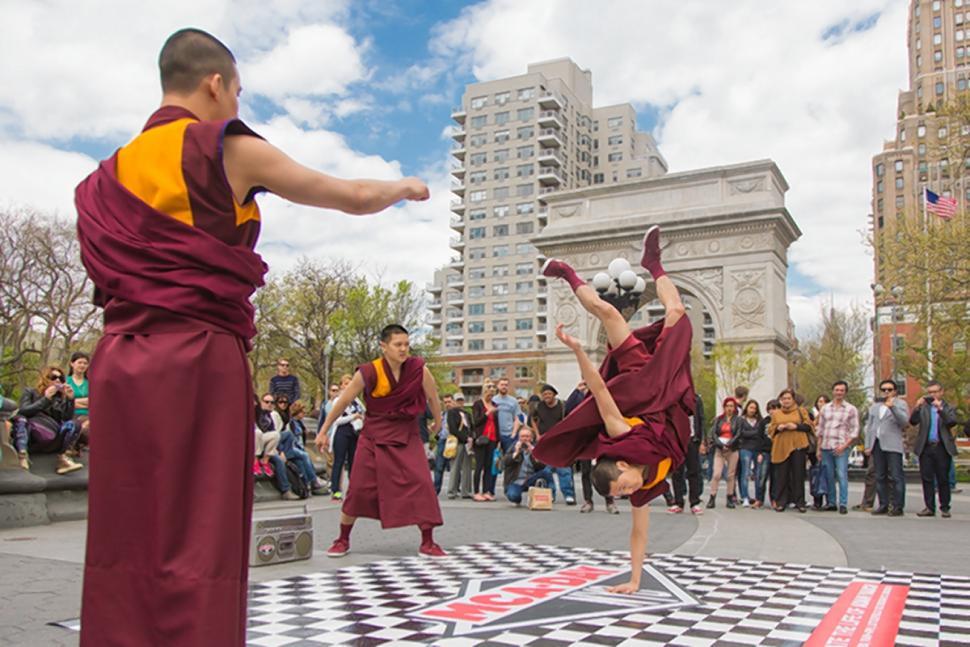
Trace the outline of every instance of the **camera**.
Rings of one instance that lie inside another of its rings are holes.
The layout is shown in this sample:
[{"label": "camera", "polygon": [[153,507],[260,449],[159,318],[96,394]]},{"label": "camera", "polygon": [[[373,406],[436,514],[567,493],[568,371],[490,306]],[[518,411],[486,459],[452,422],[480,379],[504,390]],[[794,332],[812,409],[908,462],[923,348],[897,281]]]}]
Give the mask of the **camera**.
[{"label": "camera", "polygon": [[933,404],[934,400],[935,399],[931,396],[924,396],[924,401],[928,404]]}]

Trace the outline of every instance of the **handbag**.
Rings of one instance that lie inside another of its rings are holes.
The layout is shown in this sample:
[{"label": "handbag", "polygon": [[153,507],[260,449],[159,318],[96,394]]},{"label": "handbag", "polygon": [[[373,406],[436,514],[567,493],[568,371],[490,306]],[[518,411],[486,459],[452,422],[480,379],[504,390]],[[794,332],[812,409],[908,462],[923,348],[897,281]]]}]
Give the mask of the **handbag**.
[{"label": "handbag", "polygon": [[446,459],[452,459],[457,455],[458,447],[458,438],[453,434],[449,434],[445,442],[445,445],[442,454]]},{"label": "handbag", "polygon": [[[817,438],[814,431],[805,431],[808,439],[808,445],[807,452],[813,455],[817,453]],[[798,407],[799,416],[801,424],[806,424],[804,416],[804,411],[802,407]]]},{"label": "handbag", "polygon": [[493,415],[487,415],[482,434],[475,439],[475,445],[480,446],[485,446],[496,440],[496,424]]}]

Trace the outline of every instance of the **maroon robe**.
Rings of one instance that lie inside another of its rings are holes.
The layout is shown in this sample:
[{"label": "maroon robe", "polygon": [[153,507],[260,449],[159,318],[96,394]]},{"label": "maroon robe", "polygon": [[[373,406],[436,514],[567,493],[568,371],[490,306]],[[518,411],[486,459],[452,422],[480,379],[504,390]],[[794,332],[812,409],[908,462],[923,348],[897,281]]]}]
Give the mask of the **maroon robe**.
[{"label": "maroon robe", "polygon": [[[249,297],[261,283],[266,267],[253,249],[259,221],[237,222],[230,189],[221,166],[222,137],[239,122],[197,122],[186,131],[182,167],[195,217],[192,227],[145,203],[118,181],[116,153],[77,187],[78,231],[83,263],[96,287],[96,302],[104,307],[105,330],[92,359],[91,371],[89,511],[81,622],[82,647],[172,645],[184,647],[245,644],[249,537],[252,506],[253,391],[246,351],[255,330]],[[163,108],[150,119],[145,131],[191,114],[179,108]]]},{"label": "maroon robe", "polygon": [[[593,398],[588,396],[538,441],[534,454],[537,460],[553,466],[568,466],[577,460],[607,457],[649,467],[646,482],[650,483],[658,463],[665,458],[671,458],[670,473],[683,463],[691,432],[689,417],[694,411],[695,396],[690,367],[690,355],[692,332],[689,320],[685,315],[674,326],[666,328],[663,320],[634,331],[619,347],[610,349],[600,368],[609,391],[623,415],[643,419],[644,425],[636,425],[628,432],[611,439],[607,433]],[[667,490],[666,480],[647,490],[640,490],[631,497],[631,502],[639,507]]]},{"label": "maroon robe", "polygon": [[365,381],[364,395],[366,412],[351,471],[349,487],[342,510],[347,516],[379,519],[383,528],[417,525],[423,528],[443,525],[442,517],[419,430],[418,417],[424,414],[427,402],[423,387],[424,361],[417,357],[410,357],[402,364],[399,378],[395,379],[386,360],[381,360],[384,374],[390,382],[391,392],[383,397],[374,397],[373,392],[379,381],[378,371],[371,362],[357,367]]}]

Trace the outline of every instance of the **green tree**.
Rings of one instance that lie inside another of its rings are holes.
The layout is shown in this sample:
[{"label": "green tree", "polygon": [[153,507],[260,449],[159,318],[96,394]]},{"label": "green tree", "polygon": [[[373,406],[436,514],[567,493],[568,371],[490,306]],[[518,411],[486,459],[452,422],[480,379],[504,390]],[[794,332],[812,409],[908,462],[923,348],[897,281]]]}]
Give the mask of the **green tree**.
[{"label": "green tree", "polygon": [[[751,345],[743,345],[719,341],[714,344],[711,355],[718,384],[726,392],[732,393],[737,386],[745,386],[749,387],[761,377],[762,373],[758,356]],[[705,405],[709,403],[705,399]]]},{"label": "green tree", "polygon": [[809,339],[800,344],[802,359],[797,368],[798,390],[805,396],[807,407],[821,394],[831,397],[832,383],[841,380],[846,381],[850,387],[847,399],[858,407],[863,407],[868,400],[868,392],[865,388],[867,382],[869,338],[868,313],[861,308],[855,306],[842,310],[830,304],[821,308],[822,322]]},{"label": "green tree", "polygon": [[718,408],[717,399],[717,378],[714,361],[704,357],[700,346],[695,346],[691,353],[691,361],[694,384],[696,393],[701,396],[704,407],[703,429],[709,429]]}]

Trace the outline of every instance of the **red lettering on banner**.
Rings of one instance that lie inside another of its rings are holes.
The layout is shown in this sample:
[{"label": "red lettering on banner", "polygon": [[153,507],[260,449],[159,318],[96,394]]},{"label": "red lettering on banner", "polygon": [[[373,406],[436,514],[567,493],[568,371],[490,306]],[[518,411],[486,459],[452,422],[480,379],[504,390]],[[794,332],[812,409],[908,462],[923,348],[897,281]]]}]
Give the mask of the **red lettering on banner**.
[{"label": "red lettering on banner", "polygon": [[909,588],[905,586],[856,581],[849,584],[804,645],[808,647],[838,646],[853,647],[877,647],[894,644]]},{"label": "red lettering on banner", "polygon": [[526,605],[532,601],[532,597],[519,597],[508,599],[502,597],[502,593],[513,592],[510,590],[502,589],[500,593],[490,594],[482,594],[471,597],[469,601],[476,604],[501,606],[502,607],[517,606]]},{"label": "red lettering on banner", "polygon": [[539,599],[547,597],[552,594],[562,593],[565,589],[550,587],[535,587],[527,586],[533,581],[528,581],[526,586],[515,586],[503,587],[502,591],[512,594],[524,595]]},{"label": "red lettering on banner", "polygon": [[566,577],[556,576],[549,576],[545,577],[539,577],[529,580],[530,583],[555,585],[560,586],[577,586],[585,583],[587,581],[583,578]]},{"label": "red lettering on banner", "polygon": [[505,609],[501,607],[486,607],[482,605],[475,605],[456,601],[440,607],[423,611],[421,615],[457,621],[480,622],[487,619],[489,611],[504,611]]},{"label": "red lettering on banner", "polygon": [[595,580],[607,575],[618,573],[619,571],[611,569],[604,569],[588,566],[580,566],[560,571],[555,575],[564,576],[572,576],[580,578],[587,581],[591,580]]}]

